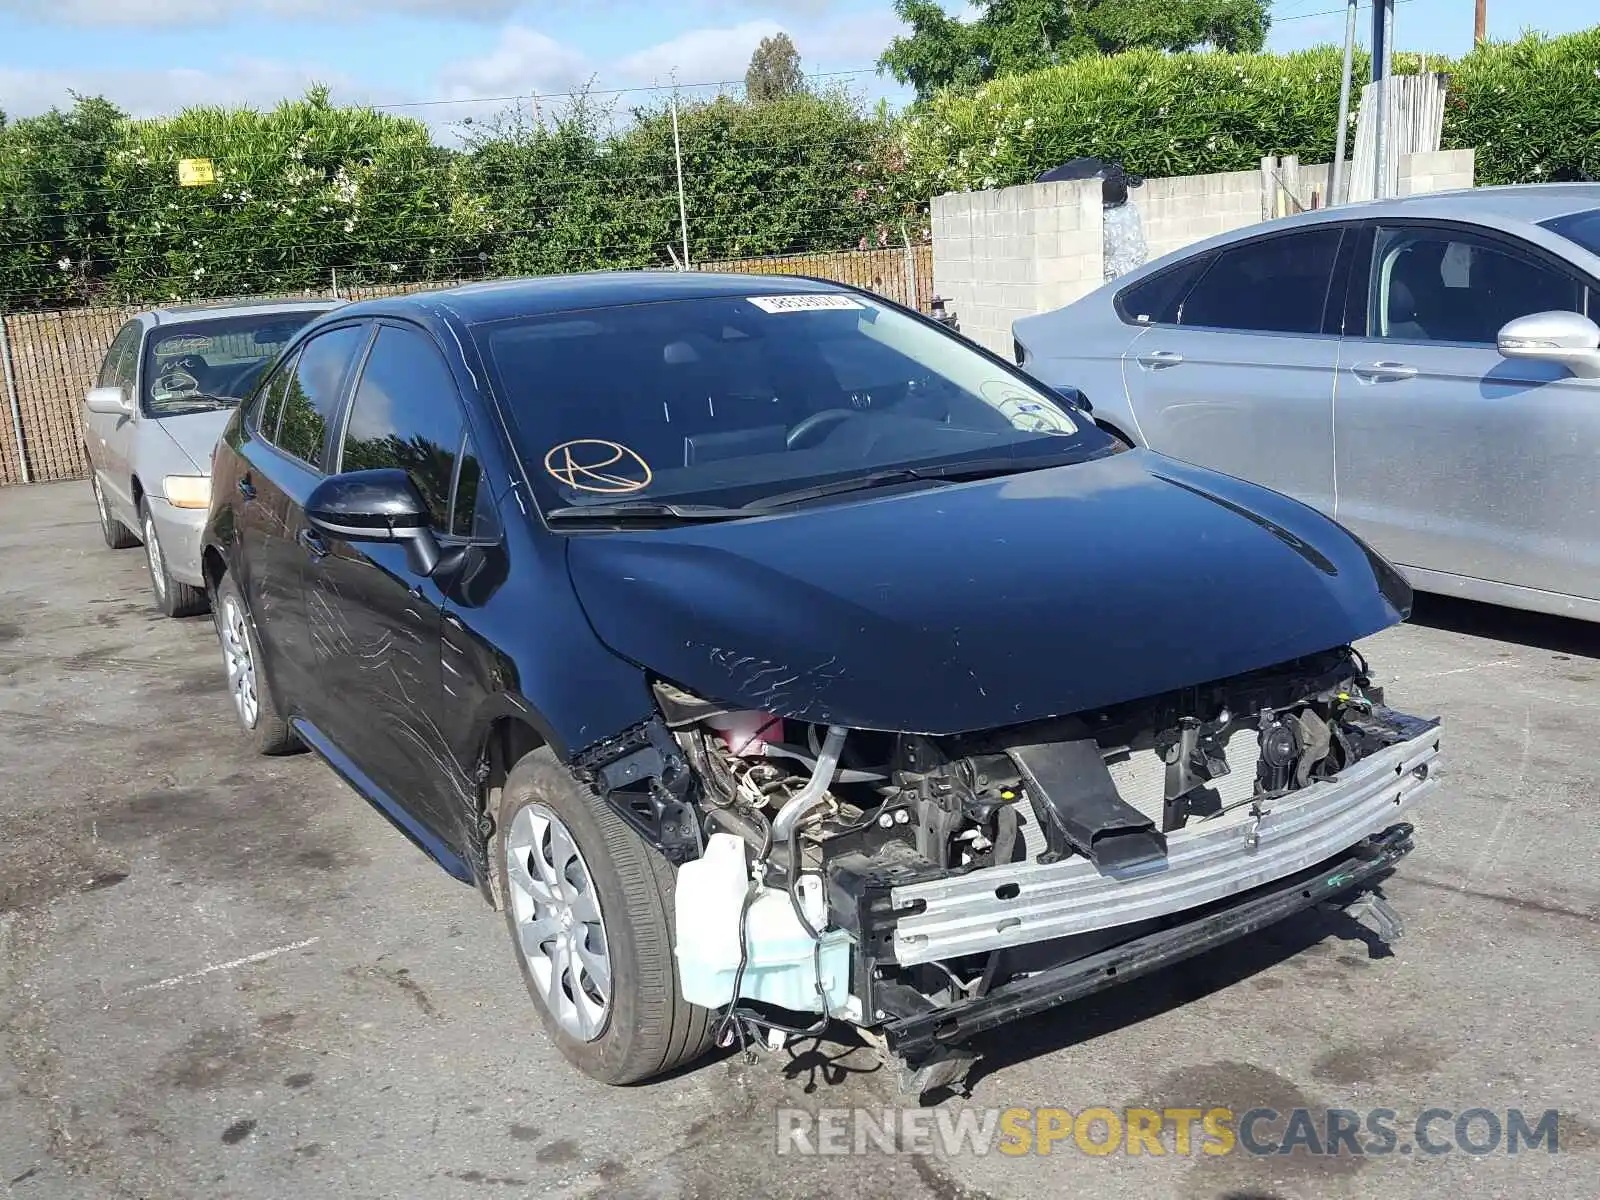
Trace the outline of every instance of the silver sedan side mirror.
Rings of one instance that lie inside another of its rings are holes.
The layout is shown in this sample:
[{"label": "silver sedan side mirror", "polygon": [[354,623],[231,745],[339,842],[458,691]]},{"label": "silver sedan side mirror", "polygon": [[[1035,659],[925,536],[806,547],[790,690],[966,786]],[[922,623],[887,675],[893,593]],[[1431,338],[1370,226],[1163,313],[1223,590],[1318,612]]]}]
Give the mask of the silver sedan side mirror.
[{"label": "silver sedan side mirror", "polygon": [[105,386],[92,388],[88,393],[86,403],[89,411],[100,414],[119,416],[131,416],[133,412],[133,405],[126,389],[120,386]]},{"label": "silver sedan side mirror", "polygon": [[1563,365],[1577,378],[1600,379],[1600,326],[1581,314],[1568,311],[1547,311],[1514,318],[1500,329],[1497,341],[1498,351],[1506,358],[1548,361]]}]

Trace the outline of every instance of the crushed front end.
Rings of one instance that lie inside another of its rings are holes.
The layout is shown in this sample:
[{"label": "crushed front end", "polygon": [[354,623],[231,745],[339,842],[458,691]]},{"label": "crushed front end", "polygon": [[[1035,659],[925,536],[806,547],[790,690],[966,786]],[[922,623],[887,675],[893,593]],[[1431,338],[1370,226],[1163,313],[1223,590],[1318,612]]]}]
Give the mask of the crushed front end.
[{"label": "crushed front end", "polygon": [[1407,809],[1433,787],[1439,724],[1390,710],[1357,651],[1345,646],[1263,670],[1070,717],[954,737],[853,730],[727,708],[665,683],[655,685],[662,720],[588,772],[595,788],[680,865],[676,912],[679,977],[686,998],[721,1011],[725,1038],[776,1041],[840,1018],[865,1029],[919,1091],[958,1078],[966,1041],[982,1031],[1199,953],[1313,905],[1354,902],[1383,937],[1398,936],[1398,921],[1370,888],[1411,846]]}]

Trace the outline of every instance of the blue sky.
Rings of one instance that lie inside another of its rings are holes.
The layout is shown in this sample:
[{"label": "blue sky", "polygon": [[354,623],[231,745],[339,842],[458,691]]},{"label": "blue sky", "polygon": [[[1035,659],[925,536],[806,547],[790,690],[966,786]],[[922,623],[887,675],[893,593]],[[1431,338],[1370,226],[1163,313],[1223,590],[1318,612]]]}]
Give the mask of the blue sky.
[{"label": "blue sky", "polygon": [[[18,117],[68,102],[68,89],[104,94],[138,115],[156,114],[194,103],[248,103],[267,106],[317,80],[329,83],[337,101],[408,105],[442,131],[464,114],[486,115],[501,106],[496,97],[567,92],[585,84],[618,89],[737,80],[759,38],[783,28],[794,38],[808,72],[862,72],[844,78],[867,95],[903,101],[906,92],[870,73],[877,55],[899,28],[889,0],[549,0],[531,4],[517,0],[0,0],[0,109]],[[1398,49],[1461,54],[1471,41],[1472,6],[1469,0],[1400,0],[1396,16]],[[1550,34],[1571,31],[1600,19],[1594,0],[1545,0],[1535,8],[1489,0],[1490,34],[1512,38],[1528,24]],[[1341,0],[1277,0],[1271,48],[1292,49],[1342,38]],[[961,0],[943,0],[952,11],[964,10]]]}]

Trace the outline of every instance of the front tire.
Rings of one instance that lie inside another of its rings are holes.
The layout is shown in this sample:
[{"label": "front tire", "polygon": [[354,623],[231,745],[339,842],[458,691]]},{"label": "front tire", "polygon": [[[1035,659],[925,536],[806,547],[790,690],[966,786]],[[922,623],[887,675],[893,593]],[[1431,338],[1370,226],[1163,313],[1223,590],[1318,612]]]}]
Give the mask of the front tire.
[{"label": "front tire", "polygon": [[253,622],[236,585],[230,575],[224,575],[217,586],[214,618],[222,650],[230,695],[239,723],[259,754],[278,755],[295,752],[301,744],[286,720],[262,668],[262,655]]},{"label": "front tire", "polygon": [[138,538],[112,515],[97,473],[91,466],[91,485],[97,509],[98,518],[103,538],[109,549],[126,549],[138,544]]},{"label": "front tire", "polygon": [[147,502],[141,502],[141,522],[147,561],[156,607],[168,617],[187,617],[203,613],[209,604],[204,590],[177,580],[171,576],[159,540],[158,531]]},{"label": "front tire", "polygon": [[548,1034],[566,1059],[591,1078],[614,1086],[645,1081],[700,1057],[711,1045],[713,1014],[682,999],[673,950],[675,868],[626,824],[602,800],[576,782],[547,747],[525,756],[512,770],[500,795],[495,860],[507,923],[522,975]]}]

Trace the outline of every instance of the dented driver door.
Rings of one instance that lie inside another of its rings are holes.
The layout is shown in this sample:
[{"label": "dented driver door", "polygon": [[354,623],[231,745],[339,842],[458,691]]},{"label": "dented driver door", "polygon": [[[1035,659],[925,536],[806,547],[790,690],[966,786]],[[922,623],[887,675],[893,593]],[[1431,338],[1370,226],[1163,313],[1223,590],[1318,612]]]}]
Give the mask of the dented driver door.
[{"label": "dented driver door", "polygon": [[[305,568],[306,605],[320,710],[314,719],[327,735],[394,803],[389,815],[438,859],[441,842],[453,855],[460,852],[459,821],[455,816],[461,781],[441,730],[441,676],[442,580],[418,575],[400,543],[352,542],[317,536]],[[404,468],[434,513],[434,531],[441,541],[449,541],[449,504],[464,422],[446,366],[426,333],[409,327],[384,323],[378,331],[355,388],[340,442],[336,471]]]}]

